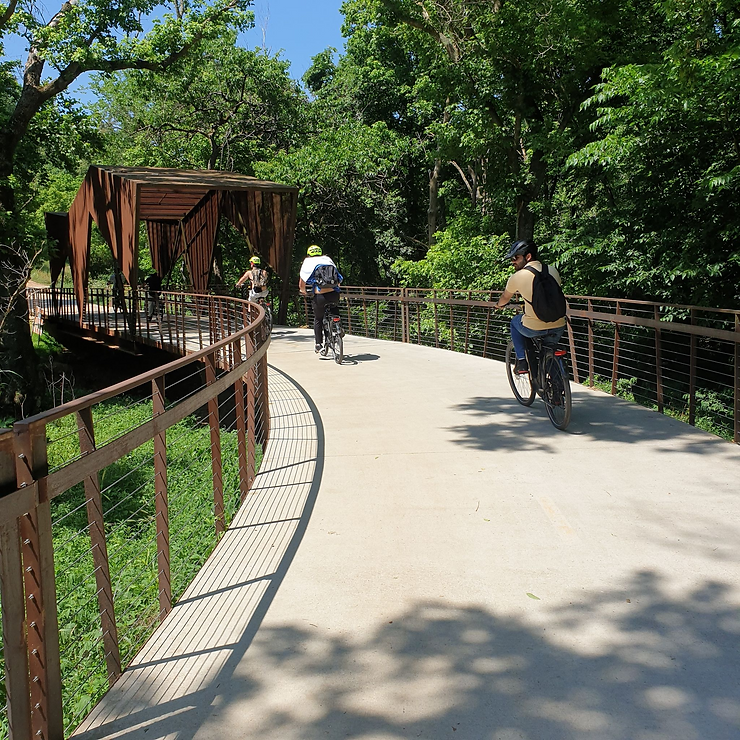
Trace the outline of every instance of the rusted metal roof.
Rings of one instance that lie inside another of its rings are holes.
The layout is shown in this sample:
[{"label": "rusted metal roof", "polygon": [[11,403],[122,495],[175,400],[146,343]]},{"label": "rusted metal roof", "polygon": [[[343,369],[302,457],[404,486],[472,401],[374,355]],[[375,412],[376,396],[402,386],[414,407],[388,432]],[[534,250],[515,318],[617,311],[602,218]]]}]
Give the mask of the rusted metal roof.
[{"label": "rusted metal roof", "polygon": [[[68,253],[81,315],[87,292],[91,221],[95,222],[108,245],[118,268],[132,287],[137,285],[139,220],[147,221],[147,234],[154,267],[161,276],[167,275],[179,257],[185,255],[193,289],[202,292],[207,290],[219,219],[224,215],[246,239],[245,267],[250,254],[258,253],[282,280],[283,305],[287,306],[298,189],[236,173],[206,170],[189,171],[170,168],[91,166],[68,213]],[[56,218],[52,231],[63,227],[63,219]],[[58,259],[54,265],[56,275],[61,269]],[[65,240],[54,233],[61,245]]]}]

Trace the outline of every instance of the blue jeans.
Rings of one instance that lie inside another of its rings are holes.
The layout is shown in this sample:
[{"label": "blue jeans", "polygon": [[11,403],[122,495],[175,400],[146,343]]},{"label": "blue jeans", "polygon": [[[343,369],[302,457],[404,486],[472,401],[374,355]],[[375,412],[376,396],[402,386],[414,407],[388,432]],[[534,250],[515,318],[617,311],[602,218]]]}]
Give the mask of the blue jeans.
[{"label": "blue jeans", "polygon": [[542,337],[547,336],[553,338],[550,340],[553,345],[557,344],[565,330],[565,326],[553,329],[535,330],[526,327],[522,324],[523,314],[517,314],[512,319],[510,325],[511,338],[514,346],[517,359],[524,359],[526,355],[525,351],[526,347],[525,337]]}]

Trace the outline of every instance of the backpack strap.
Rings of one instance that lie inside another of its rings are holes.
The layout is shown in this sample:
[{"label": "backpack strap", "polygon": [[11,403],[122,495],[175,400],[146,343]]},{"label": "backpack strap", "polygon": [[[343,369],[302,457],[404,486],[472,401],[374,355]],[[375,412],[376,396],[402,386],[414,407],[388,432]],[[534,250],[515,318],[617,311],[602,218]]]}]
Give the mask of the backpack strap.
[{"label": "backpack strap", "polygon": [[[548,265],[542,264],[542,270],[538,271],[533,267],[529,265],[525,266],[523,269],[532,273],[535,277],[540,274],[543,274],[546,278],[549,273],[547,266]],[[523,300],[532,306],[532,302],[527,300],[524,296],[520,294]]]}]

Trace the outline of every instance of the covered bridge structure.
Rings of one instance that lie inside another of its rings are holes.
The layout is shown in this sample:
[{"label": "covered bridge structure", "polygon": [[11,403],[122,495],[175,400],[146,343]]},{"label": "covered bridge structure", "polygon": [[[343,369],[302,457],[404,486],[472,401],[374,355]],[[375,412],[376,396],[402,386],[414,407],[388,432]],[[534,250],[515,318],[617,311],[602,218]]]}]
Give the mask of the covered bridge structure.
[{"label": "covered bridge structure", "polygon": [[[203,170],[189,171],[165,168],[101,166],[93,165],[89,169],[68,213],[46,213],[48,235],[58,243],[58,250],[50,259],[52,284],[56,282],[69,260],[80,318],[84,312],[88,286],[91,227],[93,220],[110,249],[116,269],[135,292],[138,284],[139,223],[145,221],[153,268],[165,279],[180,257],[184,258],[192,289],[202,293],[208,289],[220,218],[225,217],[246,240],[249,256],[257,253],[281,280],[279,322],[284,322],[290,285],[290,273],[295,227],[298,188],[230,172]],[[249,258],[245,252],[245,270]]]}]

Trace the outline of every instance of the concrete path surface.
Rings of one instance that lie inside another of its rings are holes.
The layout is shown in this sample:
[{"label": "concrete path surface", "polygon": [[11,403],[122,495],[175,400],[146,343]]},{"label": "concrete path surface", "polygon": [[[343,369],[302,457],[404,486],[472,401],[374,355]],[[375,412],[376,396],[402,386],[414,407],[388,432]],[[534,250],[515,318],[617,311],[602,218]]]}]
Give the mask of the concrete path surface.
[{"label": "concrete path surface", "polygon": [[276,328],[269,352],[272,437],[255,489],[216,551],[165,623],[76,735],[79,739],[257,740],[397,740],[411,738],[483,740],[737,740],[740,736],[740,448],[676,421],[599,392],[574,387],[574,418],[567,433],[554,430],[539,399],[527,410],[513,400],[501,363],[444,351],[347,336],[345,365],[316,357],[308,330]]}]

